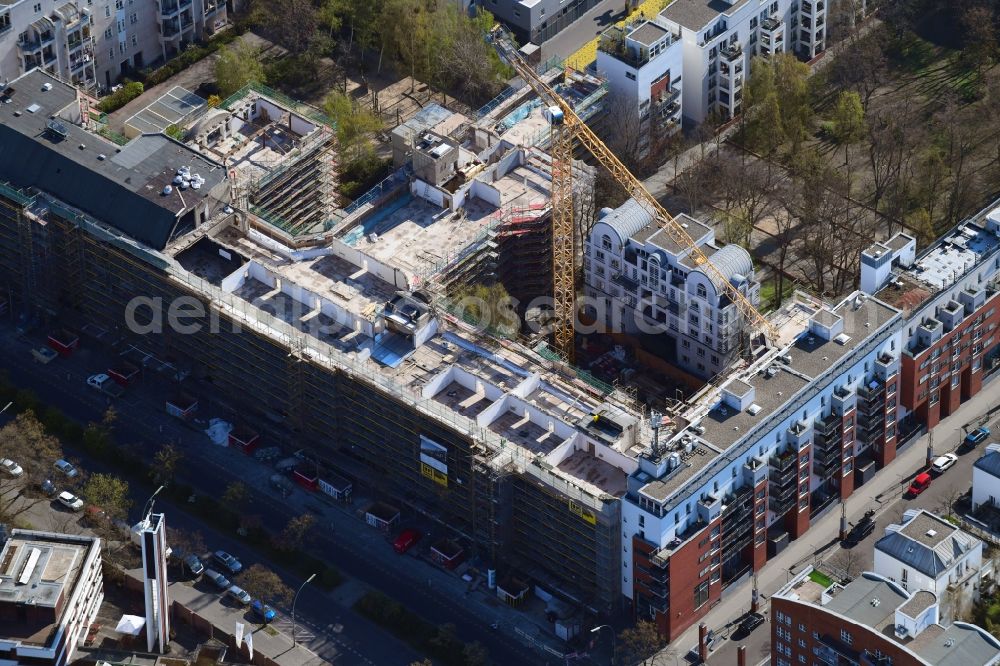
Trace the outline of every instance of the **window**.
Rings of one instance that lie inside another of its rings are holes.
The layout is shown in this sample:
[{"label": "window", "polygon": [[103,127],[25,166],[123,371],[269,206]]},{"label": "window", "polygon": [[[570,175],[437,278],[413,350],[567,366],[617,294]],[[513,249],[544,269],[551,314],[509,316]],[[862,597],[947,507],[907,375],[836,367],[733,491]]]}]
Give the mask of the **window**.
[{"label": "window", "polygon": [[113,36],[113,32],[111,28],[107,28],[105,31],[104,35],[105,39],[111,40]]},{"label": "window", "polygon": [[131,42],[133,47],[137,47],[137,37],[134,33],[131,37]]},{"label": "window", "polygon": [[694,608],[697,609],[704,605],[708,601],[709,591],[709,581],[704,581],[695,588],[694,595]]},{"label": "window", "polygon": [[626,77],[627,79],[635,81],[636,80],[636,76],[634,73],[630,72],[626,72]]},{"label": "window", "polygon": [[840,635],[841,639],[845,644],[849,645],[853,645],[853,638],[851,634],[845,629],[841,629]]},{"label": "window", "polygon": [[702,284],[697,285],[697,293],[698,297],[703,298],[707,298],[707,292],[706,287]]},{"label": "window", "polygon": [[114,58],[115,54],[115,50],[113,46],[112,46],[109,51],[109,56],[112,60]]},{"label": "window", "polygon": [[109,5],[105,5],[105,16],[106,18],[110,18],[111,14]]},{"label": "window", "polygon": [[791,641],[791,635],[789,631],[783,627],[778,626],[780,627],[776,627],[775,631],[778,638],[785,641]]},{"label": "window", "polygon": [[130,16],[130,24],[134,25],[138,23],[138,14],[133,12]]},{"label": "window", "polygon": [[41,3],[36,3],[33,7],[33,11],[36,13],[41,12],[42,7]]}]

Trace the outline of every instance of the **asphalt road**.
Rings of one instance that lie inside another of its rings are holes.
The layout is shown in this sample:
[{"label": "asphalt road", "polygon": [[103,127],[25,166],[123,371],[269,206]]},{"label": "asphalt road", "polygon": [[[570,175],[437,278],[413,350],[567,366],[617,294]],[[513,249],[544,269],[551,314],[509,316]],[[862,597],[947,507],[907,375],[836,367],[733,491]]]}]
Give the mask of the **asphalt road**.
[{"label": "asphalt road", "polygon": [[[525,664],[542,662],[541,656],[511,637],[490,628],[493,620],[468,613],[463,600],[438,587],[429,587],[419,571],[408,565],[401,566],[390,550],[368,548],[368,541],[339,537],[325,530],[315,530],[310,544],[314,552],[349,577],[396,600],[434,624],[454,623],[460,640],[481,642],[497,664]],[[84,384],[87,375],[107,368],[107,356],[84,345],[72,357],[41,365],[32,360],[29,349],[43,343],[38,333],[27,340],[17,340],[8,321],[0,324],[0,363],[15,384],[33,390],[41,400],[62,410],[66,415],[81,422],[99,421],[108,404],[104,395]],[[205,436],[188,428],[163,411],[163,391],[158,391],[154,382],[147,380],[144,385],[134,386],[114,404],[118,414],[115,430],[116,441],[140,448],[149,459],[165,441],[176,440],[185,456],[177,475],[178,481],[187,483],[203,494],[218,496],[230,481],[238,479],[229,468],[212,463],[198,453],[206,444]],[[315,627],[342,624],[346,629],[334,637],[344,645],[336,663],[410,664],[416,653],[400,653],[385,633],[344,606],[331,607],[332,596],[321,593],[317,588],[306,588],[299,600],[298,614]],[[253,509],[267,530],[277,533],[297,513],[260,491]],[[249,563],[261,560],[247,545],[234,538],[219,535],[218,543]],[[169,523],[181,526],[194,519],[180,511],[168,517]],[[205,540],[215,547],[215,535]],[[93,467],[85,458],[82,463],[85,468]]]}]

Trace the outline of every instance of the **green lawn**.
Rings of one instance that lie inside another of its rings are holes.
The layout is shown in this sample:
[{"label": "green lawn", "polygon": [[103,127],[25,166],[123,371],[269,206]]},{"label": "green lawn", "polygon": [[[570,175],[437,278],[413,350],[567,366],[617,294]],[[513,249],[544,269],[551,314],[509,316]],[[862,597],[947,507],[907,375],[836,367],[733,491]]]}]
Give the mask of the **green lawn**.
[{"label": "green lawn", "polygon": [[814,569],[809,574],[809,579],[826,588],[833,584],[833,579],[818,570]]}]

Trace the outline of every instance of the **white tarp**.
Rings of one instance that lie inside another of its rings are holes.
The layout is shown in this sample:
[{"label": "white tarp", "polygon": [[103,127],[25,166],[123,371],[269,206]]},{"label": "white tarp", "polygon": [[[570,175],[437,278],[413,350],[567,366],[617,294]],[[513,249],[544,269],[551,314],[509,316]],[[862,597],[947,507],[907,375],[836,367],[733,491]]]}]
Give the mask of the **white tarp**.
[{"label": "white tarp", "polygon": [[133,615],[123,615],[116,627],[115,631],[119,633],[136,636],[143,630],[146,622],[145,618]]},{"label": "white tarp", "polygon": [[221,446],[228,446],[228,437],[233,428],[232,424],[218,418],[214,418],[209,421],[209,427],[204,431],[214,444]]}]

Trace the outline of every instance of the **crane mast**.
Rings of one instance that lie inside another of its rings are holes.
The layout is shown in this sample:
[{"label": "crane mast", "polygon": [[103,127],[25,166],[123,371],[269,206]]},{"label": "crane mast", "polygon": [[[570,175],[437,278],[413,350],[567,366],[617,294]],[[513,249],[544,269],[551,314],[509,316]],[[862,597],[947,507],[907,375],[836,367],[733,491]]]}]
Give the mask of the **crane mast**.
[{"label": "crane mast", "polygon": [[579,141],[625,190],[627,194],[644,206],[658,224],[678,246],[687,249],[695,265],[704,271],[737,308],[750,327],[761,332],[772,342],[778,338],[777,330],[708,258],[686,231],[614,154],[579,117],[568,102],[547,84],[535,70],[523,60],[504,28],[498,27],[490,34],[499,54],[533,90],[546,105],[552,133],[551,149],[552,165],[553,273],[555,310],[554,345],[572,363],[574,359],[574,346],[576,253],[574,243],[572,168],[573,140]]}]

